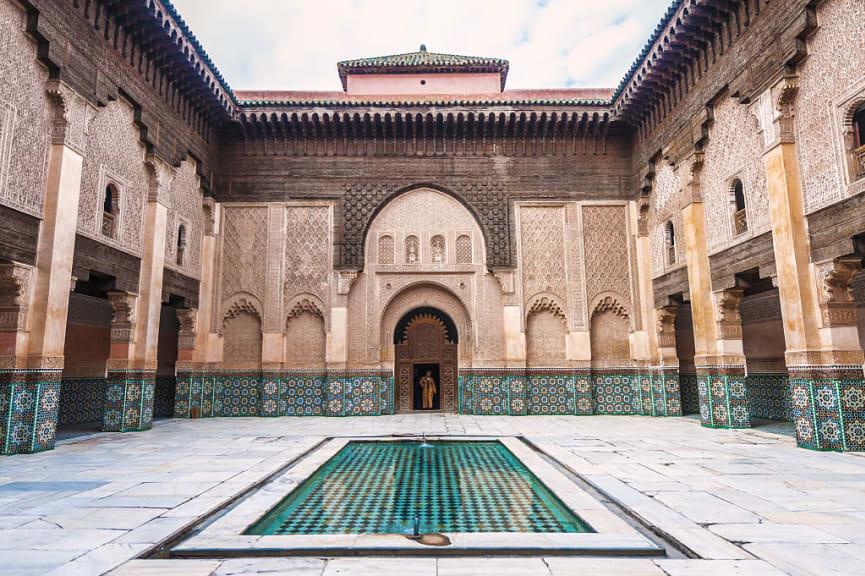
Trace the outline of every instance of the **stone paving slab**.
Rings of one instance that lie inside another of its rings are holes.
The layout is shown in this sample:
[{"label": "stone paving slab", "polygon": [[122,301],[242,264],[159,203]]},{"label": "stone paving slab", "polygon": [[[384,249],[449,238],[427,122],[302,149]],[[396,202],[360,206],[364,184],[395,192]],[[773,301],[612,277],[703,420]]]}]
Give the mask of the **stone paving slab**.
[{"label": "stone paving slab", "polygon": [[[325,574],[482,574],[535,573],[555,576],[576,574],[763,575],[865,574],[865,455],[812,452],[795,447],[795,439],[762,431],[705,429],[695,419],[604,416],[481,417],[447,414],[410,414],[379,417],[174,420],[157,422],[152,431],[126,434],[106,433],[62,443],[53,452],[0,458],[0,574],[121,574]],[[327,437],[423,433],[438,435],[525,436],[589,482],[608,490],[610,494],[708,559],[487,558],[479,559],[453,558],[278,558],[206,560],[133,560],[136,556],[276,472]]]}]

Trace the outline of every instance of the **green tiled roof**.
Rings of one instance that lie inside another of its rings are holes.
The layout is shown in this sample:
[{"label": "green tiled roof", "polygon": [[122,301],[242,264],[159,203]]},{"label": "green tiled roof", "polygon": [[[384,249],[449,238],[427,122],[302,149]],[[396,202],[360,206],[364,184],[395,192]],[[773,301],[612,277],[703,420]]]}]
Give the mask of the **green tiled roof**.
[{"label": "green tiled roof", "polygon": [[468,99],[394,100],[328,100],[307,99],[303,100],[239,100],[240,106],[264,106],[335,107],[372,107],[381,106],[402,107],[421,106],[425,107],[464,106],[518,106],[522,105],[555,106],[609,106],[612,101],[603,99],[502,99],[476,100]]},{"label": "green tiled roof", "polygon": [[339,75],[345,89],[346,77],[347,73],[365,73],[403,71],[466,71],[493,72],[501,74],[503,87],[509,66],[508,61],[503,59],[427,52],[426,47],[423,43],[418,51],[407,53],[342,61],[338,62]]}]

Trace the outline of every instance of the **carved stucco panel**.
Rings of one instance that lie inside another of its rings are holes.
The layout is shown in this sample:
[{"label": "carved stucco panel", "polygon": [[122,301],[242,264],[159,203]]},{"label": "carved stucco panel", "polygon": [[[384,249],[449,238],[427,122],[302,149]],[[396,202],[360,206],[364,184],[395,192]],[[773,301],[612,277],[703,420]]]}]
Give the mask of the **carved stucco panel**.
[{"label": "carved stucco panel", "polygon": [[287,206],[286,211],[285,276],[285,297],[286,301],[301,293],[315,294],[325,303],[329,301],[328,282],[331,267],[330,262],[331,249],[330,236],[330,209],[326,206]]},{"label": "carved stucco panel", "polygon": [[[202,210],[203,194],[200,187],[200,179],[197,173],[197,162],[189,156],[177,170],[168,195],[168,227],[165,240],[165,266],[194,278],[200,278],[202,241],[204,230],[203,214]],[[177,242],[180,225],[185,225],[186,240],[182,265],[177,265]]]},{"label": "carved stucco panel", "polygon": [[681,197],[682,183],[673,167],[666,160],[661,160],[656,167],[656,172],[650,205],[648,221],[651,252],[651,258],[652,278],[664,275],[668,271],[684,265],[685,257],[684,241],[677,242],[676,251],[676,265],[668,266],[666,260],[666,244],[664,228],[666,222],[672,222],[677,235],[683,241],[684,235],[681,208]]},{"label": "carved stucco panel", "polygon": [[846,0],[828,0],[817,5],[818,28],[808,39],[808,56],[803,62],[799,71],[799,90],[796,102],[796,137],[806,210],[812,212],[842,197],[845,192],[841,169],[841,140],[836,135],[832,108],[827,102],[862,80],[865,69],[865,37],[862,33],[862,23],[865,19],[865,3]]},{"label": "carved stucco panel", "polygon": [[566,303],[568,299],[565,253],[565,209],[563,205],[555,206],[543,206],[521,205],[519,209],[520,235],[520,266],[523,283],[523,303],[525,308],[539,293],[547,293],[555,295],[559,302]]},{"label": "carved stucco panel", "polygon": [[[749,107],[741,104],[736,100],[724,95],[716,101],[714,107],[714,120],[709,129],[709,137],[705,148],[704,161],[701,178],[708,247],[711,253],[723,249],[769,230],[770,226],[768,193],[766,175],[762,157],[762,137],[757,131],[758,124]],[[734,235],[732,216],[734,209],[731,199],[731,186],[736,177],[742,181],[744,188],[748,230],[739,236]]]},{"label": "carved stucco panel", "polygon": [[0,163],[0,179],[0,203],[32,215],[42,216],[51,128],[52,108],[44,88],[49,72],[37,62],[37,44],[25,35],[27,15],[15,2],[1,2],[0,7],[0,52],[3,56],[0,66],[0,114],[3,124],[0,134]]},{"label": "carved stucco panel", "polygon": [[594,304],[596,297],[605,292],[613,292],[619,295],[626,306],[631,307],[631,286],[630,263],[626,222],[626,208],[622,206],[607,206],[593,205],[583,207],[583,222],[586,262],[587,296],[590,306]]},{"label": "carved stucco panel", "polygon": [[224,219],[221,292],[223,304],[240,291],[254,296],[261,302],[265,301],[265,287],[266,261],[267,233],[267,208],[263,206],[238,206],[224,205],[223,209]]},{"label": "carved stucco panel", "polygon": [[[87,150],[82,169],[82,178],[77,231],[98,241],[138,256],[142,254],[146,208],[149,186],[149,177],[145,163],[145,149],[140,140],[140,129],[134,124],[134,112],[132,106],[119,98],[100,109],[90,124],[87,140]],[[105,189],[109,181],[117,182],[120,195],[119,227],[113,239],[101,234],[101,227]]]}]

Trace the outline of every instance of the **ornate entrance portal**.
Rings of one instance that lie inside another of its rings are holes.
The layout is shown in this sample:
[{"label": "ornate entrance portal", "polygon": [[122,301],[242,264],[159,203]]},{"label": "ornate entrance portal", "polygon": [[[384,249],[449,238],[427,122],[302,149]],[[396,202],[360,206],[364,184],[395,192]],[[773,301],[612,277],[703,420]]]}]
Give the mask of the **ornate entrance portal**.
[{"label": "ornate entrance portal", "polygon": [[[404,315],[397,325],[394,333],[395,355],[395,380],[397,384],[397,406],[400,413],[415,410],[432,410],[455,411],[455,387],[458,370],[458,336],[455,325],[448,315],[435,308],[424,307],[415,309]],[[434,387],[429,385],[428,377],[433,379]]]}]

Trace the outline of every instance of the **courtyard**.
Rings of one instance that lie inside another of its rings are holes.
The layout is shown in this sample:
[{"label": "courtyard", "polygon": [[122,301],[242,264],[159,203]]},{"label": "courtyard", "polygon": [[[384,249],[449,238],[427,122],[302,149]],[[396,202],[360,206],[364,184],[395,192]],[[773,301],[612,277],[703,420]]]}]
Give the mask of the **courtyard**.
[{"label": "courtyard", "polygon": [[[865,455],[853,453],[814,452],[798,448],[793,436],[776,433],[772,427],[743,430],[711,430],[690,418],[652,418],[635,416],[487,417],[439,413],[407,414],[376,417],[316,418],[246,418],[157,421],[151,431],[137,434],[101,433],[60,440],[54,450],[33,455],[4,457],[0,462],[0,574],[98,574],[127,575],[150,574],[218,575],[241,574],[357,574],[450,575],[467,574],[754,575],[861,574],[865,556]],[[667,555],[622,557],[542,555],[444,557],[434,548],[429,556],[395,557],[248,557],[178,558],[171,550],[203,528],[231,504],[243,500],[278,473],[291,468],[328,439],[423,435],[430,437],[520,439],[561,469],[573,483],[593,490],[606,507],[630,522],[652,527],[653,535],[664,540]]]}]

